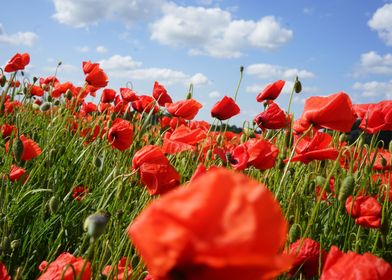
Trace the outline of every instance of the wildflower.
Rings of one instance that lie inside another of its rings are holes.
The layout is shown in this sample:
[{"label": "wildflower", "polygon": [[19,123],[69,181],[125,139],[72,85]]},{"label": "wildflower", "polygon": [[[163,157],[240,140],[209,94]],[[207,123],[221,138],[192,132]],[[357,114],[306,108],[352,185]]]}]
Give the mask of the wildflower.
[{"label": "wildflower", "polygon": [[87,194],[89,189],[81,185],[78,186],[74,187],[72,191],[72,197],[76,200],[80,202]]},{"label": "wildflower", "polygon": [[28,177],[24,176],[26,174],[26,170],[23,168],[19,167],[15,165],[12,165],[9,174],[9,180],[12,182],[18,181],[22,179],[26,180],[27,178]]},{"label": "wildflower", "polygon": [[262,129],[279,129],[283,128],[287,126],[288,122],[286,115],[279,107],[276,103],[272,102],[271,102],[266,110],[257,115],[254,119],[254,122]]},{"label": "wildflower", "polygon": [[262,102],[266,100],[274,100],[278,97],[282,90],[285,84],[285,81],[281,80],[279,80],[266,86],[264,90],[258,94],[256,98],[257,102]]},{"label": "wildflower", "polygon": [[131,125],[129,121],[119,118],[118,118],[113,121],[112,126],[109,130],[108,135],[108,139],[112,146],[112,147],[117,149],[121,151],[128,149],[132,143],[133,131],[132,125]]},{"label": "wildflower", "polygon": [[99,66],[99,65],[94,66],[91,71],[87,73],[86,78],[85,76],[85,81],[90,85],[97,88],[102,88],[107,86],[108,82],[108,78],[106,74]]},{"label": "wildflower", "polygon": [[152,94],[155,99],[156,100],[157,100],[159,105],[164,107],[165,103],[172,103],[172,100],[170,96],[164,86],[155,81]]},{"label": "wildflower", "polygon": [[349,214],[355,219],[355,223],[362,226],[372,228],[379,228],[381,225],[381,217],[382,207],[379,203],[376,198],[369,196],[361,196],[363,195],[353,198],[353,196],[349,196],[346,201],[345,206],[348,214]]},{"label": "wildflower", "polygon": [[211,116],[220,120],[226,120],[240,113],[240,109],[239,107],[231,97],[225,96],[221,100],[216,103],[211,110]]},{"label": "wildflower", "polygon": [[24,70],[27,65],[28,65],[30,61],[30,57],[28,53],[22,53],[24,54],[17,53],[9,60],[4,69],[5,72],[14,72],[20,70]]},{"label": "wildflower", "polygon": [[140,113],[144,113],[142,112],[148,113],[152,110],[153,110],[153,114],[157,113],[159,111],[159,107],[155,105],[155,99],[150,96],[144,95],[140,95],[142,96],[139,96],[137,100],[136,100],[131,103],[134,110]]},{"label": "wildflower", "polygon": [[104,103],[109,103],[114,101],[116,95],[116,91],[112,89],[104,89],[102,92],[101,99],[100,101]]},{"label": "wildflower", "polygon": [[11,280],[11,278],[9,274],[8,273],[7,269],[4,264],[0,261],[0,279],[5,280]]},{"label": "wildflower", "polygon": [[272,278],[289,269],[291,264],[291,257],[281,253],[281,249],[285,241],[287,230],[287,225],[281,212],[279,205],[275,200],[273,194],[263,185],[240,173],[236,173],[222,168],[217,168],[210,171],[190,183],[186,187],[175,190],[150,203],[128,228],[128,234],[147,266],[149,272],[154,279],[249,279]]},{"label": "wildflower", "polygon": [[128,88],[120,88],[120,93],[123,100],[127,102],[132,102],[138,99],[137,95],[136,94],[134,91]]},{"label": "wildflower", "polygon": [[277,147],[266,140],[253,138],[255,139],[251,139],[244,143],[247,148],[247,151],[249,155],[248,166],[253,166],[260,170],[266,170],[272,168],[275,164],[276,157],[278,156],[279,151]]},{"label": "wildflower", "polygon": [[187,120],[191,120],[196,116],[198,112],[202,107],[200,103],[193,99],[187,99],[185,100],[177,101],[177,102],[169,104],[169,103],[165,104],[165,106],[167,110],[171,115],[175,117],[179,117],[183,118]]}]

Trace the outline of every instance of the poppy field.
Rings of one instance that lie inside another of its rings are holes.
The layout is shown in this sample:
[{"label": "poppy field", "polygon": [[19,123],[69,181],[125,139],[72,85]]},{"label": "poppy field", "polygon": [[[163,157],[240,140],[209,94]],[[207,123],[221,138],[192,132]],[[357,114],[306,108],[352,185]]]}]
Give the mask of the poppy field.
[{"label": "poppy field", "polygon": [[[225,96],[211,108],[212,124],[196,118],[202,106],[193,96],[192,87],[182,100],[172,100],[168,89],[158,81],[153,84],[151,94],[143,95],[131,88],[107,89],[109,78],[97,62],[83,61],[81,68],[85,76],[84,84],[78,86],[71,81],[60,81],[56,76],[25,78],[22,73],[31,60],[28,53],[16,53],[0,71],[0,279],[136,279],[145,280],[226,279],[392,279],[392,166],[390,134],[392,130],[392,100],[371,104],[354,104],[344,91],[306,99],[301,117],[293,115],[289,108],[282,108],[274,101],[280,97],[285,80],[272,81],[256,98],[260,105],[260,113],[243,125],[241,132],[230,131],[228,123],[229,118],[242,113],[237,103],[238,89],[233,97]],[[302,85],[297,76],[290,98],[301,93]],[[85,101],[91,95],[96,102]]]}]

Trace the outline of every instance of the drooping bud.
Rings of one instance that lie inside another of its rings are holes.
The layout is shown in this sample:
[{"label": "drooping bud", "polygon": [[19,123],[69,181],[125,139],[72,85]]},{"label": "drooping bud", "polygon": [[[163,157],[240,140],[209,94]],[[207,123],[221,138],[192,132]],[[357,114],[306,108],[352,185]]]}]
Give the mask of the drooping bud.
[{"label": "drooping bud", "polygon": [[347,135],[343,133],[339,136],[339,142],[342,143],[347,141]]},{"label": "drooping bud", "polygon": [[51,107],[51,103],[47,102],[45,102],[41,104],[40,109],[41,112],[45,112],[49,110]]},{"label": "drooping bud", "polygon": [[108,213],[98,212],[87,217],[84,223],[84,229],[91,237],[95,239],[102,235],[104,233],[105,229],[110,217]]},{"label": "drooping bud", "polygon": [[5,76],[6,75],[0,74],[0,86],[3,87],[4,87],[7,81]]},{"label": "drooping bud", "polygon": [[341,203],[344,203],[346,200],[352,193],[354,189],[355,183],[354,177],[351,175],[350,175],[343,179],[339,192],[338,199]]},{"label": "drooping bud", "polygon": [[382,156],[381,157],[380,161],[383,168],[385,168],[386,167],[388,163],[386,159]]}]

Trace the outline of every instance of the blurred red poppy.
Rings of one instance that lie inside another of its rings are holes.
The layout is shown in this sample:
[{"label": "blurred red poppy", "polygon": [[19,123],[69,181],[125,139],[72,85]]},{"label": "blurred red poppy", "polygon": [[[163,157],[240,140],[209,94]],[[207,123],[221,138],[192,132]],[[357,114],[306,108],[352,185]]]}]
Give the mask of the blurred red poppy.
[{"label": "blurred red poppy", "polygon": [[109,130],[108,135],[107,137],[113,148],[115,148],[121,151],[128,149],[131,146],[132,142],[133,132],[133,128],[129,121],[120,118],[116,118],[113,122],[111,127]]},{"label": "blurred red poppy", "polygon": [[121,96],[122,97],[124,101],[131,102],[136,101],[138,98],[135,92],[132,90],[128,88],[120,88],[120,92]]},{"label": "blurred red poppy", "polygon": [[[24,135],[20,135],[20,140],[22,141],[23,145],[23,152],[21,156],[21,160],[30,160],[40,155],[42,152],[41,148],[38,145],[34,140],[26,138]],[[5,147],[7,152],[8,152],[9,145],[9,141],[8,140]]]},{"label": "blurred red poppy", "polygon": [[157,99],[159,106],[164,106],[166,102],[167,103],[172,103],[172,100],[170,96],[164,86],[155,81],[152,94],[156,101]]},{"label": "blurred red poppy", "polygon": [[14,72],[20,70],[24,70],[27,65],[28,65],[30,61],[30,57],[28,53],[22,53],[24,54],[17,53],[8,61],[4,68],[4,71],[7,72]]},{"label": "blurred red poppy", "polygon": [[152,110],[153,110],[153,114],[157,113],[159,111],[159,107],[156,104],[156,102],[154,98],[150,96],[144,95],[142,95],[137,97],[139,98],[131,103],[131,104],[134,110],[140,113],[144,113],[142,112],[148,113]]},{"label": "blurred red poppy", "polygon": [[162,194],[167,192],[178,186],[180,183],[180,175],[170,163],[163,153],[159,147],[151,145],[147,145],[135,153],[132,161],[132,165],[133,169],[137,169],[140,176],[141,181],[147,186],[148,192],[152,195]]},{"label": "blurred red poppy", "polygon": [[16,134],[17,133],[17,129],[16,126],[7,124],[5,123],[0,126],[0,130],[1,136],[3,139],[8,139],[12,134]]},{"label": "blurred red poppy", "polygon": [[103,271],[102,274],[109,278],[110,274],[112,277],[107,279],[126,280],[131,280],[132,276],[132,268],[130,262],[130,260],[125,257],[122,257],[119,261],[117,267],[113,267],[110,265],[106,266]]},{"label": "blurred red poppy", "polygon": [[9,274],[8,273],[6,266],[0,261],[0,279],[5,280],[11,280],[11,278]]},{"label": "blurred red poppy", "polygon": [[266,170],[272,168],[275,164],[276,157],[277,157],[279,152],[278,148],[266,140],[253,138],[255,139],[251,139],[244,143],[246,145],[249,156],[248,162],[248,166],[253,166],[260,170]]},{"label": "blurred red poppy", "polygon": [[211,110],[211,116],[220,120],[226,120],[240,113],[240,109],[238,105],[235,102],[233,98],[226,96],[224,96],[221,100],[216,103]]},{"label": "blurred red poppy", "polygon": [[84,61],[82,62],[82,66],[84,74],[87,74],[91,72],[94,68],[99,67],[99,63],[93,63],[89,60],[90,61]]},{"label": "blurred red poppy", "polygon": [[317,128],[321,127],[342,132],[349,132],[351,129],[355,121],[355,116],[352,104],[350,98],[345,92],[340,92],[326,97],[317,96],[311,97],[306,100],[304,110],[301,119],[305,120],[307,123],[312,124]]},{"label": "blurred red poppy", "polygon": [[276,103],[273,102],[269,103],[269,104],[267,109],[259,114],[254,118],[254,122],[262,129],[280,129],[286,127],[288,123],[288,120],[285,113],[280,108]]},{"label": "blurred red poppy", "polygon": [[150,203],[128,228],[128,234],[147,266],[149,272],[154,279],[188,279],[192,280],[201,279],[205,280],[228,279],[270,279],[289,269],[292,261],[292,257],[281,253],[281,249],[286,240],[287,226],[280,209],[279,205],[265,186],[240,173],[235,173],[226,169],[218,168],[210,171],[190,183],[186,187],[175,190]]},{"label": "blurred red poppy", "polygon": [[350,215],[355,219],[355,223],[362,226],[370,228],[379,228],[381,225],[381,219],[382,207],[379,203],[376,198],[369,196],[363,196],[361,195],[354,198],[350,195],[347,199],[345,205],[347,212]]},{"label": "blurred red poppy", "polygon": [[352,279],[361,280],[385,280],[392,279],[392,269],[391,265],[382,259],[368,253],[361,255],[354,252],[342,253],[336,246],[332,246],[326,259],[320,280]]},{"label": "blurred red poppy", "polygon": [[76,200],[80,202],[87,194],[88,192],[88,188],[84,186],[80,185],[75,187],[74,187],[72,191],[72,197]]},{"label": "blurred red poppy", "polygon": [[51,92],[51,96],[55,98],[59,98],[59,97],[67,92],[67,90],[74,91],[75,89],[74,85],[70,82],[66,82],[62,84],[58,83],[59,84],[55,85],[53,91]]},{"label": "blurred red poppy", "polygon": [[206,132],[200,128],[192,129],[184,125],[181,125],[172,132],[166,132],[164,136],[164,140],[162,148],[162,152],[169,154],[173,154],[181,152],[188,150],[194,150],[196,144],[203,140],[206,136]]},{"label": "blurred red poppy", "polygon": [[49,86],[55,87],[56,85],[60,83],[56,76],[49,76],[48,77],[39,79],[39,83],[41,87],[45,88],[45,90],[49,90]]},{"label": "blurred red poppy", "polygon": [[92,113],[97,111],[98,108],[96,104],[91,102],[86,102],[88,103],[83,102],[81,111],[86,114]]},{"label": "blurred red poppy", "polygon": [[266,86],[264,90],[257,95],[256,99],[258,102],[262,102],[266,100],[274,100],[278,97],[282,90],[285,84],[285,81],[281,80],[279,80]]},{"label": "blurred red poppy", "polygon": [[109,103],[114,101],[116,95],[116,91],[112,89],[107,89],[107,88],[103,90],[102,93],[100,101],[104,103]]},{"label": "blurred red poppy", "polygon": [[30,85],[29,87],[29,91],[32,96],[42,96],[44,95],[44,91],[40,86],[34,85]]},{"label": "blurred red poppy", "polygon": [[310,238],[300,239],[290,245],[289,252],[296,256],[292,267],[289,273],[294,276],[299,271],[304,275],[307,280],[318,275],[319,268],[321,272],[328,252],[321,248],[320,244],[316,241]]},{"label": "blurred red poppy", "polygon": [[200,103],[193,99],[185,99],[187,100],[183,100],[173,103],[169,104],[169,103],[165,104],[165,106],[167,110],[171,115],[175,117],[179,117],[183,118],[187,120],[191,120],[196,116],[198,112],[202,107]]},{"label": "blurred red poppy", "polygon": [[12,165],[9,174],[9,179],[12,183],[13,182],[21,180],[26,180],[28,176],[23,176],[26,174],[26,170],[23,168],[19,167],[15,165]]},{"label": "blurred red poppy", "polygon": [[96,88],[102,88],[107,86],[108,82],[108,78],[105,72],[97,65],[98,66],[93,67],[91,71],[86,75],[85,80],[88,84]]},{"label": "blurred red poppy", "polygon": [[359,107],[366,112],[362,114],[361,118],[362,120],[360,124],[360,128],[369,134],[373,134],[378,132],[382,130],[391,131],[392,129],[392,100],[387,100],[374,104],[364,104],[368,107]]},{"label": "blurred red poppy", "polygon": [[[384,149],[379,149],[376,156],[376,161],[374,162],[373,169],[376,170],[380,171],[384,170],[384,171],[388,170],[392,170],[391,155],[391,154],[388,150]],[[373,159],[375,152],[371,152],[371,157],[369,158]]]},{"label": "blurred red poppy", "polygon": [[89,262],[81,257],[76,258],[72,254],[68,253],[63,253],[56,257],[58,258],[45,267],[44,273],[37,280],[51,280],[55,279],[74,280],[78,275],[80,280],[90,280],[91,274],[90,262]]}]

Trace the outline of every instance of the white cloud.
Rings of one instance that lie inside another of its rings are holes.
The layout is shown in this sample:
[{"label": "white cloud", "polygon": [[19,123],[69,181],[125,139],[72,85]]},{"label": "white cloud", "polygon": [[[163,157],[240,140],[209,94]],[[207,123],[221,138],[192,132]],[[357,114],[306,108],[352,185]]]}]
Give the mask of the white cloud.
[{"label": "white cloud", "polygon": [[139,80],[158,81],[166,85],[177,84],[182,84],[189,85],[191,82],[195,85],[204,85],[210,83],[209,79],[202,73],[197,73],[192,76],[181,71],[165,68],[152,67],[148,68],[141,68],[142,63],[134,60],[129,56],[113,55],[111,58],[99,61],[102,68],[107,73],[109,77],[120,78],[126,78],[132,80]]},{"label": "white cloud", "polygon": [[211,91],[213,92],[209,92],[208,96],[210,97],[208,98],[214,99],[219,98],[221,95],[221,93],[217,91]]},{"label": "white cloud", "polygon": [[306,70],[302,70],[294,68],[289,68],[277,65],[267,64],[252,64],[247,67],[246,72],[247,74],[255,76],[261,79],[276,79],[293,80],[297,75],[300,79],[313,78],[315,75],[311,72]]},{"label": "white cloud", "polygon": [[76,50],[80,52],[85,53],[89,51],[89,47],[87,46],[78,46],[80,47],[76,47]]},{"label": "white cloud", "polygon": [[20,45],[33,46],[37,39],[38,39],[38,35],[36,33],[32,32],[18,32],[13,34],[9,34],[5,33],[5,31],[1,23],[0,26],[0,44],[16,45]]},{"label": "white cloud", "polygon": [[359,66],[354,70],[354,76],[359,76],[369,74],[373,74],[392,75],[392,54],[381,55],[373,51],[371,51],[361,55]]},{"label": "white cloud", "polygon": [[381,39],[385,42],[386,45],[391,46],[392,46],[392,3],[389,3],[378,9],[376,11],[368,22],[368,24],[370,28],[376,31]]},{"label": "white cloud", "polygon": [[96,52],[101,53],[106,53],[108,51],[106,47],[102,46],[97,46],[96,48]]},{"label": "white cloud", "polygon": [[102,68],[106,71],[118,72],[127,71],[131,69],[133,69],[142,65],[142,63],[134,60],[131,56],[114,55],[108,59],[106,59],[99,61],[100,64]]},{"label": "white cloud", "polygon": [[355,90],[356,90],[360,91],[362,96],[367,97],[382,97],[380,98],[391,100],[392,98],[392,80],[389,81],[385,82],[382,82],[374,81],[363,83],[359,82],[353,83],[355,84],[351,87]]},{"label": "white cloud", "polygon": [[58,22],[76,27],[87,27],[96,24],[101,20],[106,20],[117,19],[122,21],[129,25],[137,21],[148,19],[150,17],[160,11],[161,7],[165,0],[53,0],[55,8],[55,13],[53,16]]},{"label": "white cloud", "polygon": [[293,31],[282,27],[277,19],[273,16],[267,16],[262,18],[258,21],[248,20],[233,20],[231,12],[216,8],[195,7],[191,6],[183,7],[171,3],[164,6],[163,11],[163,17],[157,20],[150,25],[151,33],[151,39],[167,46],[187,48],[190,55],[205,55],[224,58],[241,57],[243,49],[251,47],[255,48],[270,49],[274,49],[291,40],[293,36]]}]

